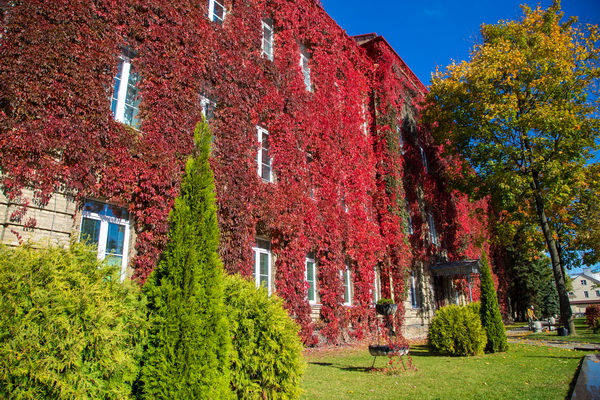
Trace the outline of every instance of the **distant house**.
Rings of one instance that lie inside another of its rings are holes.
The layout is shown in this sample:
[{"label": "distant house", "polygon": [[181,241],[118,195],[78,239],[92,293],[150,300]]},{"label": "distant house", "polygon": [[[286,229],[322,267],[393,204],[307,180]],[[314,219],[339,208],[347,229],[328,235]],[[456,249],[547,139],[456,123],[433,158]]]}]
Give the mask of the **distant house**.
[{"label": "distant house", "polygon": [[573,313],[584,313],[587,306],[591,304],[600,304],[600,274],[594,273],[592,272],[591,268],[584,268],[582,273],[571,276],[572,282],[572,291],[569,292],[569,296],[571,307]]}]

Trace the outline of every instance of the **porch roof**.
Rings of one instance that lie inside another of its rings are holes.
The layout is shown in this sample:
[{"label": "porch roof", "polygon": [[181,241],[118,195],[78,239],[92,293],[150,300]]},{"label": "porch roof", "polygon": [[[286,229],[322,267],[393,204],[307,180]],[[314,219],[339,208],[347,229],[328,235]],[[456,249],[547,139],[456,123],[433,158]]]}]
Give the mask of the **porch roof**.
[{"label": "porch roof", "polygon": [[431,269],[433,276],[445,276],[462,275],[479,274],[480,266],[479,260],[463,260],[459,261],[451,261],[439,262],[434,264]]}]

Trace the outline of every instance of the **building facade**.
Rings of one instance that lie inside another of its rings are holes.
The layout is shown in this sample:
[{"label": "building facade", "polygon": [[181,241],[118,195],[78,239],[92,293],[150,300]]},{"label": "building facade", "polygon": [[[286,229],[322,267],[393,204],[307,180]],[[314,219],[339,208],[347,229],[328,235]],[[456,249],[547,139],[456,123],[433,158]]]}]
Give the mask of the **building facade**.
[{"label": "building facade", "polygon": [[591,268],[583,268],[582,272],[571,276],[572,289],[568,294],[572,312],[575,314],[584,314],[586,307],[592,304],[600,304],[600,274],[593,273]]},{"label": "building facade", "polygon": [[454,166],[433,143],[419,113],[427,90],[383,37],[373,34],[349,37],[315,0],[227,0],[118,2],[61,0],[54,1],[2,2],[2,36],[0,40],[0,147],[3,195],[0,199],[1,242],[14,245],[23,242],[66,244],[73,239],[95,242],[99,257],[120,266],[123,276],[145,282],[167,240],[168,214],[177,195],[185,159],[193,150],[193,129],[205,117],[214,132],[212,164],[216,181],[222,257],[226,271],[244,275],[282,297],[290,314],[299,322],[306,344],[361,338],[374,330],[376,318],[372,304],[382,297],[394,298],[401,306],[396,321],[406,336],[424,336],[436,306],[479,299],[476,264],[483,249],[488,251],[487,201],[470,202],[465,194],[448,189],[444,177]]}]

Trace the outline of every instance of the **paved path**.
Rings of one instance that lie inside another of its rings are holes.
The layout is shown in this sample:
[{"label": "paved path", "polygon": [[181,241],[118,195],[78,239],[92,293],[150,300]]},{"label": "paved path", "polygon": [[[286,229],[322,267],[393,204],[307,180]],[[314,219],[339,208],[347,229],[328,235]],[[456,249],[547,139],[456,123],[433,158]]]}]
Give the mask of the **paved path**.
[{"label": "paved path", "polygon": [[539,345],[572,349],[578,348],[583,349],[588,349],[592,352],[594,352],[596,348],[600,354],[600,344],[589,343],[568,341],[560,340],[558,334],[556,340],[538,339],[528,339],[527,336],[530,332],[527,326],[508,331],[507,332],[508,343],[519,343],[533,345]]}]

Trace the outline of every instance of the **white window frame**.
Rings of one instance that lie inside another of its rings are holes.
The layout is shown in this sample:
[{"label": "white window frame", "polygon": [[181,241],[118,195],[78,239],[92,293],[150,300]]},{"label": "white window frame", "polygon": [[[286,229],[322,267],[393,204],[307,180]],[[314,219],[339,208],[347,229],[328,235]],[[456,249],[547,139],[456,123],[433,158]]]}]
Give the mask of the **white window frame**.
[{"label": "white window frame", "polygon": [[581,281],[581,285],[584,286],[588,285],[587,284],[587,280],[583,279]]},{"label": "white window frame", "polygon": [[[318,295],[317,281],[318,283],[317,274],[317,267],[315,259],[313,255],[309,254],[306,258],[305,263],[305,278],[308,285],[307,292],[307,297],[309,304],[313,305],[317,304],[318,300],[317,293]],[[309,269],[312,273],[312,281],[309,280]],[[311,293],[312,295],[312,301],[311,298]]]},{"label": "white window frame", "polygon": [[303,44],[300,47],[300,63],[299,63],[303,76],[304,83],[307,91],[311,92],[313,91],[311,77],[310,60],[311,56]]},{"label": "white window frame", "polygon": [[352,286],[351,271],[348,265],[346,264],[344,269],[340,271],[340,277],[342,282],[343,294],[342,292],[343,301],[343,305],[350,306],[352,305],[353,296],[352,295]]},{"label": "white window frame", "polygon": [[[139,125],[139,121],[137,117],[139,113],[139,106],[140,99],[139,97],[139,92],[131,105],[126,103],[128,89],[132,76],[132,57],[122,54],[119,62],[121,69],[115,77],[115,83],[113,86],[113,94],[111,98],[111,110],[116,121],[126,124],[135,128]],[[125,111],[127,106],[131,107],[135,110],[132,117],[132,121],[125,121]],[[119,79],[118,88],[116,86],[116,80]],[[135,82],[136,89],[139,90],[137,86],[138,82]]]},{"label": "white window frame", "polygon": [[[127,269],[129,249],[130,231],[130,224],[129,213],[124,210],[127,214],[128,218],[119,218],[114,216],[108,215],[108,207],[116,207],[100,201],[94,200],[86,200],[84,203],[84,208],[81,213],[78,241],[84,240],[81,229],[82,229],[85,219],[100,221],[100,225],[99,236],[97,246],[97,255],[98,259],[103,260],[110,254],[106,254],[106,245],[110,223],[124,227],[122,261],[120,267],[120,278],[122,282],[125,278]],[[88,202],[93,202],[104,205],[101,213],[85,210],[85,203]]]},{"label": "white window frame", "polygon": [[[265,155],[265,151],[267,153],[270,151],[270,145],[268,140],[269,132],[265,129],[259,126],[256,126],[257,132],[257,137],[259,145],[257,155],[257,171],[258,175],[265,182],[274,183],[273,162],[271,157],[267,154]],[[269,172],[267,176],[264,176],[263,171],[267,167]],[[268,146],[266,149],[263,145],[263,142],[267,142]]]},{"label": "white window frame", "polygon": [[600,297],[600,290],[595,290],[596,297]]},{"label": "white window frame", "polygon": [[[208,19],[213,22],[218,23],[216,24],[222,25],[226,17],[227,11],[223,0],[217,1],[219,0],[209,0],[208,7]],[[219,6],[222,10],[222,17],[218,15],[214,10]]]},{"label": "white window frame", "polygon": [[263,274],[262,276],[260,271],[261,263],[261,256],[266,256],[268,265],[267,269],[266,282],[266,288],[269,294],[273,293],[272,292],[272,261],[271,244],[268,239],[260,238],[256,238],[255,245],[252,249],[254,254],[254,263],[253,276],[257,287],[261,287],[261,277],[266,276]]},{"label": "white window frame", "polygon": [[261,22],[262,33],[261,50],[261,55],[271,61],[275,60],[274,59],[274,27],[273,20],[270,18],[264,18]]},{"label": "white window frame", "polygon": [[584,296],[585,298],[589,298],[589,292],[588,291],[584,291]]}]

